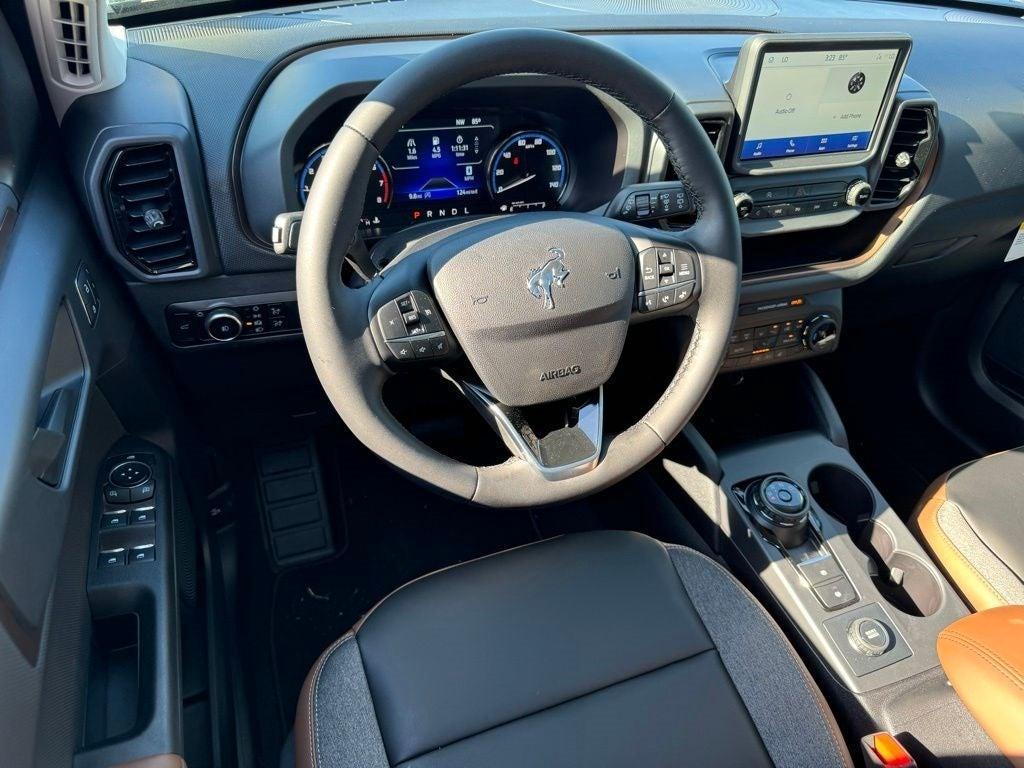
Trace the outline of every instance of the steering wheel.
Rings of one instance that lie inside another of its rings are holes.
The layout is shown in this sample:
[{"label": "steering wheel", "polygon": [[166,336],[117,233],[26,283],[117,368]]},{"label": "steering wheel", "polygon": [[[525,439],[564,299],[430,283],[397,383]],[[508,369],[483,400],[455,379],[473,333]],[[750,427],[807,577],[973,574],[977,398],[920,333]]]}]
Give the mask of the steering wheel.
[{"label": "steering wheel", "polygon": [[[720,368],[736,313],[741,279],[741,243],[730,186],[719,159],[694,115],[666,84],[626,56],[583,36],[548,30],[514,29],[477,33],[443,44],[408,62],[381,83],[354,110],[332,140],[307,201],[298,243],[296,272],[299,312],[307,348],[323,387],[343,421],[368,448],[407,473],[457,497],[492,507],[539,505],[585,496],[619,481],[656,457],[692,417]],[[458,222],[403,245],[400,256],[357,287],[342,280],[343,266],[359,228],[365,191],[377,156],[405,123],[446,92],[486,77],[522,73],[552,75],[582,83],[607,93],[637,114],[660,139],[698,215],[694,226],[681,232],[653,230],[597,215],[562,212],[519,213]],[[500,433],[513,454],[504,464],[477,467],[445,456],[416,439],[385,407],[382,390],[387,379],[419,364],[441,365],[445,370],[467,361],[476,377],[450,377]],[[689,314],[694,325],[689,344],[668,387],[637,424],[615,435],[603,434],[603,388],[620,358],[630,322]]]}]

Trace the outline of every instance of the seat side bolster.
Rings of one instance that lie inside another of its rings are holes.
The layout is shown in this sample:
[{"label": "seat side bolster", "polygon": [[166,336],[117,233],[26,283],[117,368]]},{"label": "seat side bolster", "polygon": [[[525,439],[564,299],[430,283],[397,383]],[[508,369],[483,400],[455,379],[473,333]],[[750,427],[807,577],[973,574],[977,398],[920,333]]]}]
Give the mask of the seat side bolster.
[{"label": "seat side bolster", "polygon": [[390,768],[366,679],[355,633],[349,632],[334,643],[321,655],[304,682],[297,705],[295,728],[295,768]]},{"label": "seat side bolster", "polygon": [[1024,606],[1002,606],[968,616],[955,622],[939,634],[936,650],[948,679],[974,717],[1016,768],[1024,768],[1024,640]]},{"label": "seat side bolster", "polygon": [[[804,765],[808,754],[817,755],[816,765],[822,768],[848,768],[853,765],[841,732],[823,696],[802,661],[772,617],[735,577],[715,561],[693,550],[675,545],[665,545],[684,588],[698,612],[775,765],[781,768]],[[757,664],[751,664],[752,649],[756,649]],[[787,717],[778,717],[778,712],[787,712]]]},{"label": "seat side bolster", "polygon": [[930,552],[937,563],[973,610],[980,611],[1005,605],[1007,601],[996,588],[958,546],[943,527],[940,518],[940,512],[946,504],[956,504],[949,499],[947,484],[950,473],[945,473],[926,492],[920,505],[911,518],[911,527],[917,531],[920,539]]}]

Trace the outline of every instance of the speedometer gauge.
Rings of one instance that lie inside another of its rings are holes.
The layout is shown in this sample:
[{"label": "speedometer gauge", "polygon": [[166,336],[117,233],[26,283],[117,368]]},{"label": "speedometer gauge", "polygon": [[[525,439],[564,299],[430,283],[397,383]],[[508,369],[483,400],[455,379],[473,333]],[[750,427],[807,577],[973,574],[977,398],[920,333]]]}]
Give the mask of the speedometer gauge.
[{"label": "speedometer gauge", "polygon": [[493,155],[489,172],[490,190],[502,212],[534,210],[556,207],[564,194],[568,178],[568,167],[565,152],[554,137],[545,132],[523,132],[515,135],[506,140]]},{"label": "speedometer gauge", "polygon": [[[383,159],[378,159],[374,165],[364,201],[362,224],[367,227],[375,227],[381,224],[379,216],[380,212],[388,208],[392,198],[392,184],[390,171]],[[298,196],[300,202],[304,208],[317,173],[329,146],[325,144],[312,151],[298,175]]]}]

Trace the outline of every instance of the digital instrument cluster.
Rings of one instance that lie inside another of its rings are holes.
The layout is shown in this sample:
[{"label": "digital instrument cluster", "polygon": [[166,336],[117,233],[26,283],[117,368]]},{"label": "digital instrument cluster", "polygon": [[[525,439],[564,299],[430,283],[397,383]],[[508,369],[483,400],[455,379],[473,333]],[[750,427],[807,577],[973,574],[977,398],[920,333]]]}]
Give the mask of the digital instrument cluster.
[{"label": "digital instrument cluster", "polygon": [[[479,214],[507,213],[558,208],[566,195],[570,180],[569,160],[560,141],[549,130],[516,130],[503,127],[498,116],[470,115],[420,120],[403,127],[376,160],[364,202],[363,225],[370,235],[428,221]],[[299,202],[304,206],[328,146],[324,144],[311,151],[296,176]]]}]

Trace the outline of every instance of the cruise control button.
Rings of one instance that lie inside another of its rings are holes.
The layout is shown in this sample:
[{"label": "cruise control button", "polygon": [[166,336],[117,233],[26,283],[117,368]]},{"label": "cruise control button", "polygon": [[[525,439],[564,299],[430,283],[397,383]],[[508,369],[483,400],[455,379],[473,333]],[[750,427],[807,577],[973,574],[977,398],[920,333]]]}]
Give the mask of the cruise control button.
[{"label": "cruise control button", "polygon": [[391,354],[396,360],[403,361],[414,359],[414,354],[412,346],[412,342],[406,341],[388,341],[387,346]]},{"label": "cruise control button", "polygon": [[391,301],[384,305],[378,312],[377,316],[382,334],[386,340],[402,337],[406,335],[406,331],[402,316],[395,301]]},{"label": "cruise control button", "polygon": [[411,294],[407,294],[396,299],[397,307],[400,313],[404,314],[415,310]]},{"label": "cruise control button", "polygon": [[431,357],[437,358],[447,355],[450,351],[450,344],[446,335],[429,339],[429,342],[431,346]]},{"label": "cruise control button", "polygon": [[817,598],[824,608],[829,611],[838,609],[856,602],[858,597],[851,583],[845,576],[834,581],[812,587]]},{"label": "cruise control button", "polygon": [[692,296],[695,285],[695,282],[688,282],[681,285],[677,285],[674,289],[674,304],[680,304],[689,300]]},{"label": "cruise control button", "polygon": [[429,339],[424,338],[411,342],[413,353],[415,359],[427,359],[433,356],[431,342]]}]

